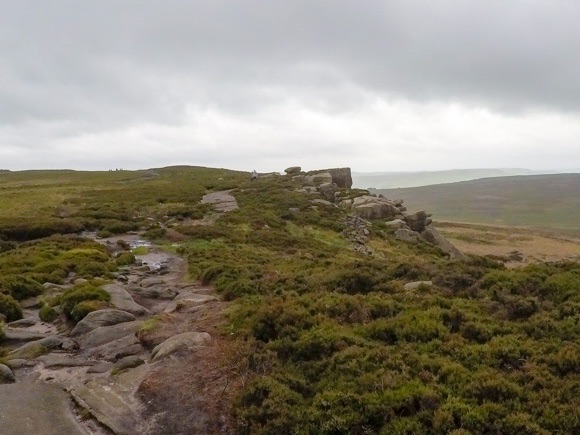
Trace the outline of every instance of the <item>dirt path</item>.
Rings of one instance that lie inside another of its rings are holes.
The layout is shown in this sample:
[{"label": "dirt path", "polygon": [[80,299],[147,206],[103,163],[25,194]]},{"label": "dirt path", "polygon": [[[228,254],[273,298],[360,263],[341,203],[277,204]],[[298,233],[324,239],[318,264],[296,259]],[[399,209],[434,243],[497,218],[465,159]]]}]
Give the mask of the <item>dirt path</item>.
[{"label": "dirt path", "polygon": [[[41,323],[36,309],[25,309],[25,321],[21,325],[9,324],[6,329],[15,339],[9,343],[8,363],[16,376],[16,384],[0,386],[0,433],[89,434],[228,433],[227,410],[222,406],[225,377],[209,367],[219,359],[222,338],[218,326],[223,320],[224,303],[214,294],[213,288],[186,281],[186,262],[176,254],[165,252],[149,244],[147,254],[137,256],[137,263],[121,271],[113,282],[103,287],[112,294],[113,310],[101,310],[101,314],[108,311],[105,324],[89,325],[79,335],[73,332],[72,326],[58,321],[52,324]],[[102,241],[114,248],[119,238],[133,246],[148,244],[135,234]],[[45,406],[44,391],[60,391],[50,407]],[[82,421],[75,419],[79,411],[73,407],[71,397],[82,410],[81,414],[93,417]],[[35,401],[26,413],[16,411],[29,400]],[[24,417],[31,430],[17,431]],[[26,350],[33,347],[34,353]],[[7,390],[20,392],[11,394]]]}]

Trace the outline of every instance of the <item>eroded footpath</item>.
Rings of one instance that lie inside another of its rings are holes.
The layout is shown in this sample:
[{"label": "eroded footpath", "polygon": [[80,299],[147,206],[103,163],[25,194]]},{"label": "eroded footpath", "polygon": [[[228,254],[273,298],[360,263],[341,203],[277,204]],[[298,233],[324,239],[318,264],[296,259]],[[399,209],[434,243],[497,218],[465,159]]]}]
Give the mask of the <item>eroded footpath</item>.
[{"label": "eroded footpath", "polygon": [[[225,306],[214,293],[212,288],[185,281],[186,263],[178,255],[150,246],[146,255],[137,256],[137,262],[120,270],[113,281],[102,286],[111,296],[111,307],[91,313],[75,326],[59,321],[49,324],[40,321],[34,301],[28,301],[24,319],[5,325],[6,340],[2,345],[9,350],[5,359],[15,378],[15,384],[0,385],[0,426],[2,435],[41,434],[88,434],[229,433],[228,419],[221,403],[211,391],[222,389],[220,373],[212,373],[210,383],[207,367],[220,345],[217,329]],[[133,247],[144,243],[137,234],[103,240],[114,250],[121,238]],[[76,281],[72,276],[61,289],[72,287]],[[186,418],[179,404],[190,408]],[[196,393],[202,386],[205,391]]]}]

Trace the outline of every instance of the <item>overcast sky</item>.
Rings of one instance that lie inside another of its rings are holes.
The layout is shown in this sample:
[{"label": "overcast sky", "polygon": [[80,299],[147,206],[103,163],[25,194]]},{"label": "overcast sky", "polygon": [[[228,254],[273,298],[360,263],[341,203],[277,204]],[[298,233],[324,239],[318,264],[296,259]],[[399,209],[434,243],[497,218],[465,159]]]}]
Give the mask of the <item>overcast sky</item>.
[{"label": "overcast sky", "polygon": [[580,2],[576,0],[433,0],[367,1],[265,0],[164,0],[2,0],[0,4],[0,169],[65,168],[79,169],[144,168],[181,164],[264,171],[282,171],[286,166],[299,165],[306,169],[349,165],[354,171],[404,171],[504,167],[569,170],[580,168]]}]

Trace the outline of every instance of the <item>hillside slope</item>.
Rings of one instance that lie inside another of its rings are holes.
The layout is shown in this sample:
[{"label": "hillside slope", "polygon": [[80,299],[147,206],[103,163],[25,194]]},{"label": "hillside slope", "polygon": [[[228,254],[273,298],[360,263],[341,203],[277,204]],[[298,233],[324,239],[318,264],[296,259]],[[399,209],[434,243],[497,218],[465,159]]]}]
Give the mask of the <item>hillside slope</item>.
[{"label": "hillside slope", "polygon": [[[78,357],[74,339],[65,332],[84,317],[116,305],[112,295],[103,294],[104,282],[124,286],[143,304],[152,291],[170,291],[158,283],[168,278],[137,275],[143,272],[126,243],[100,244],[81,237],[58,235],[59,231],[95,230],[103,237],[114,233],[123,239],[129,230],[182,257],[197,293],[165,300],[172,308],[144,321],[136,335],[144,355],[140,361],[125,358],[116,348],[108,350],[116,368],[103,369],[98,382],[86,386],[94,391],[109,390],[111,382],[121,387],[128,377],[139,382],[141,370],[153,369],[158,376],[140,383],[138,404],[145,416],[158,415],[159,430],[150,433],[217,433],[194,429],[208,422],[222,425],[223,433],[254,434],[377,434],[580,433],[580,290],[580,263],[572,261],[530,264],[510,271],[499,257],[470,256],[456,261],[434,246],[420,240],[398,241],[394,227],[378,219],[368,223],[339,205],[368,192],[344,189],[328,194],[328,185],[310,186],[292,176],[263,177],[251,183],[247,174],[201,168],[169,168],[146,172],[72,174],[74,181],[56,180],[69,174],[46,174],[30,179],[23,173],[0,181],[0,200],[15,207],[4,210],[0,225],[0,308],[8,323],[39,309],[54,317],[45,320],[67,346],[56,351]],[[0,324],[5,333],[0,356],[3,373],[16,372],[16,386],[32,365],[42,368],[36,351],[51,352],[43,342],[12,349],[14,337],[22,337],[23,324]],[[172,356],[156,361],[159,340],[181,325],[218,338],[202,349],[167,345]],[[200,204],[203,194],[228,189],[240,208],[221,214],[211,210],[213,204]],[[199,307],[227,302],[227,309],[211,314]],[[59,379],[48,375],[37,381],[58,384]],[[210,302],[214,290],[221,300]]]},{"label": "hillside slope", "polygon": [[385,189],[415,187],[438,184],[459,182],[485,178],[521,175],[538,175],[542,173],[533,171],[527,169],[511,168],[493,168],[489,169],[483,168],[481,169],[459,169],[439,171],[397,172],[361,173],[353,173],[353,179],[354,187],[366,189],[370,188]]},{"label": "hillside slope", "polygon": [[571,229],[580,229],[580,174],[556,174],[491,178],[469,181],[412,188],[371,190],[388,198],[404,198],[406,206],[411,210],[424,209],[433,213],[436,220],[445,221],[464,222]]}]

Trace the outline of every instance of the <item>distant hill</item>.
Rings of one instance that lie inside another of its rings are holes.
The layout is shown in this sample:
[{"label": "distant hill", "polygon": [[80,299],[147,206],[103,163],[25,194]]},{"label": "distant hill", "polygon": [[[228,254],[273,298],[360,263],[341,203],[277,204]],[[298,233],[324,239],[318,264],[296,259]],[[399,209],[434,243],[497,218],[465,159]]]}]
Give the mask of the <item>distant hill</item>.
[{"label": "distant hill", "polygon": [[367,173],[358,173],[354,172],[352,175],[354,187],[365,189],[369,188],[382,189],[413,187],[424,186],[436,184],[449,183],[472,180],[483,178],[512,176],[519,175],[535,175],[548,173],[547,171],[541,172],[518,168],[504,168],[496,169],[463,169],[439,171],[411,172],[389,172]]},{"label": "distant hill", "polygon": [[434,219],[447,221],[509,225],[526,225],[550,228],[580,229],[580,174],[555,174],[550,175],[536,175],[489,178],[477,180],[412,188],[370,190],[374,193],[382,193],[388,198],[403,198],[409,211],[424,210],[434,213]]}]

